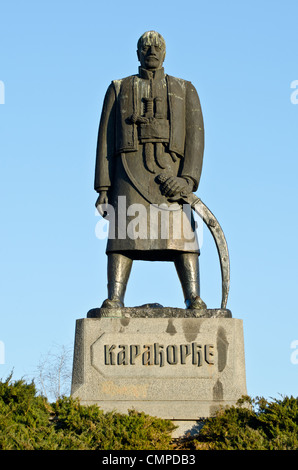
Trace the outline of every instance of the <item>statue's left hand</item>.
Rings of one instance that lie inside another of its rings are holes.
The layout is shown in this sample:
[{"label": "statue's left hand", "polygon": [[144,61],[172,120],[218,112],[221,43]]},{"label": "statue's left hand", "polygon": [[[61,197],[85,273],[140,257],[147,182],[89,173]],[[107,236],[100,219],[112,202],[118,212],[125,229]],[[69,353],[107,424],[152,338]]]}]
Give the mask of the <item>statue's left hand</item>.
[{"label": "statue's left hand", "polygon": [[180,177],[170,176],[161,186],[161,191],[163,195],[169,198],[174,197],[179,194],[183,191],[187,194],[192,192],[192,185],[184,178]]}]

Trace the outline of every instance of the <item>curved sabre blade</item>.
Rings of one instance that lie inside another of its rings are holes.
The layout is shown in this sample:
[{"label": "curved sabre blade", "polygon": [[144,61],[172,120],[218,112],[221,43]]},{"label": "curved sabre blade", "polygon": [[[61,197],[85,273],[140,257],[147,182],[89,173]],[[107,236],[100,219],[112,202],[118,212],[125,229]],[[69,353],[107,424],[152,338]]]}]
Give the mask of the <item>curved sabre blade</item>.
[{"label": "curved sabre blade", "polygon": [[[209,209],[194,193],[186,194],[182,192],[171,199],[173,201],[178,201],[179,199],[189,204],[192,208],[203,220],[206,224],[212,235],[216,245],[220,261],[222,284],[222,295],[221,308],[225,310],[227,303],[230,284],[230,263],[227,243],[222,229],[214,214]],[[157,176],[156,181],[161,184],[165,182],[169,176],[162,172],[161,174]]]},{"label": "curved sabre blade", "polygon": [[188,202],[192,208],[203,220],[205,222],[213,237],[216,245],[220,261],[222,282],[222,297],[221,308],[224,309],[226,308],[229,291],[230,283],[230,265],[228,248],[226,240],[222,229],[219,223],[214,215],[202,201],[198,197],[193,194],[189,194],[183,200]]}]

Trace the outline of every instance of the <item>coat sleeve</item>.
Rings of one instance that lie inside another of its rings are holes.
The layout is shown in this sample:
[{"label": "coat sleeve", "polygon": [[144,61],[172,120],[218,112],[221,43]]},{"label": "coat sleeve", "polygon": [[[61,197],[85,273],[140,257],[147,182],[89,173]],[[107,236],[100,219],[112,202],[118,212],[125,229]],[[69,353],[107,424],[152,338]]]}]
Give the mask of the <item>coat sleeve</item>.
[{"label": "coat sleeve", "polygon": [[98,192],[104,189],[108,189],[112,185],[115,150],[115,132],[116,96],[113,84],[111,83],[106,93],[103,105],[99,127],[96,154],[95,176],[94,189]]},{"label": "coat sleeve", "polygon": [[204,128],[203,117],[199,97],[196,90],[192,84],[188,81],[186,92],[185,124],[186,128],[185,141],[185,145],[183,165],[181,176],[191,178],[194,182],[194,186],[193,191],[196,191],[198,187],[202,170],[204,147]]}]

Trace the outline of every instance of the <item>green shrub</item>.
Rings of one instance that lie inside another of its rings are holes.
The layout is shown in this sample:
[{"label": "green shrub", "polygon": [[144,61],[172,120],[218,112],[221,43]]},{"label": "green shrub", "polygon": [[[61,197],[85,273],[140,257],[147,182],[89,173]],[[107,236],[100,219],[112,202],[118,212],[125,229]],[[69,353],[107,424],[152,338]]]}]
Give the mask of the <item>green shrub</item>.
[{"label": "green shrub", "polygon": [[202,428],[198,436],[181,441],[181,448],[215,450],[291,450],[298,449],[298,399],[291,396],[278,400],[274,400],[270,402],[262,398],[251,399],[250,397],[245,397],[239,401],[238,406],[228,408],[221,410],[212,418],[206,419]]},{"label": "green shrub", "polygon": [[168,449],[171,441],[171,432],[175,427],[168,421],[151,417],[143,413],[139,413],[135,411],[129,411],[128,415],[114,412],[104,413],[97,405],[85,406],[80,405],[78,401],[71,398],[64,397],[52,405],[56,418],[55,429],[63,433],[77,439],[75,447],[81,449],[104,450],[125,450],[132,449],[136,450],[147,449]]},{"label": "green shrub", "polygon": [[11,376],[0,384],[0,450],[169,450],[173,449],[204,450],[298,450],[298,399],[291,396],[269,402],[263,398],[252,399],[245,396],[236,406],[220,410],[214,417],[203,420],[204,425],[197,436],[177,440],[170,437],[175,426],[169,421],[156,418],[134,411],[124,414],[114,412],[104,413],[97,405],[83,406],[71,397],[63,397],[50,404],[46,398],[37,394],[34,383],[27,384],[22,380],[11,382]]},{"label": "green shrub", "polygon": [[26,384],[23,380],[19,380],[12,383],[10,382],[11,376],[5,381],[0,383],[0,449],[32,449],[37,448],[35,442],[41,440],[45,430],[48,431],[50,408],[44,397],[37,397],[34,383]]},{"label": "green shrub", "polygon": [[27,384],[22,380],[11,382],[11,376],[5,381],[0,383],[0,450],[7,450],[108,450],[134,450],[149,449],[168,450],[171,446],[171,432],[175,426],[169,421],[156,418],[131,410],[128,415],[114,412],[104,413],[98,406],[81,406],[78,401],[68,397],[64,397],[51,404],[43,396],[36,396],[36,389],[34,383]]}]

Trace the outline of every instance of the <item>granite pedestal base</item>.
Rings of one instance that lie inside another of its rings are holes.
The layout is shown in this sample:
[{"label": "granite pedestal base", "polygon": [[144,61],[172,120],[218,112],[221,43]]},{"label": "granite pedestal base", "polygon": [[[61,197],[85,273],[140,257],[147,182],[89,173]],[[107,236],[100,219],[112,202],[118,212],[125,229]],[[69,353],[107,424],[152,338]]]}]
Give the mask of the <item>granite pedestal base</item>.
[{"label": "granite pedestal base", "polygon": [[72,397],[78,397],[83,405],[96,404],[104,411],[115,411],[126,413],[132,409],[144,412],[152,416],[173,420],[197,422],[200,418],[212,416],[218,408],[228,405],[234,405],[241,396],[246,394],[246,386],[243,329],[242,320],[232,318],[229,310],[187,311],[183,309],[167,309],[125,308],[115,312],[99,309],[89,312],[88,318],[77,320],[76,326],[72,384]]}]

